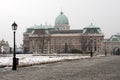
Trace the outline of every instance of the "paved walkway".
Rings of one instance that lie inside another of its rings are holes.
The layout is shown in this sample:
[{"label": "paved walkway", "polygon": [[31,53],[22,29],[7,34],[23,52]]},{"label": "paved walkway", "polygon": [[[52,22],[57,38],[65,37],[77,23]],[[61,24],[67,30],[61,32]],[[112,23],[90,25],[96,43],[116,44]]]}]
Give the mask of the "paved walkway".
[{"label": "paved walkway", "polygon": [[110,56],[108,57],[101,57],[85,59],[71,61],[48,64],[43,65],[35,66],[20,68],[16,71],[9,70],[3,71],[0,72],[0,80],[120,80],[120,56]]}]

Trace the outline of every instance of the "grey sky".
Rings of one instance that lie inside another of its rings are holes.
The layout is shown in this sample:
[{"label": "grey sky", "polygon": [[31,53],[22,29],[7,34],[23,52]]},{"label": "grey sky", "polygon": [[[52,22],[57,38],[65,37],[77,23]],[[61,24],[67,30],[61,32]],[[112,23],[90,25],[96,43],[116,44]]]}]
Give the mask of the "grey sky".
[{"label": "grey sky", "polygon": [[87,26],[92,22],[97,26],[101,28],[102,32],[106,35],[104,36],[108,38],[113,34],[118,33],[120,33],[120,0],[0,0],[0,40],[4,38],[5,40],[9,41],[9,42],[12,47],[13,41],[13,33],[11,27],[11,25],[15,20],[18,25],[18,28],[16,36],[17,41],[17,45],[21,43],[22,43],[23,37],[23,32],[25,32],[26,28],[27,28],[34,25],[35,24],[39,25],[41,24],[45,24],[46,21],[49,24],[54,25],[55,20],[56,16],[58,16],[61,10],[62,8],[62,10],[67,17],[68,17],[71,28],[72,29],[81,29]]}]

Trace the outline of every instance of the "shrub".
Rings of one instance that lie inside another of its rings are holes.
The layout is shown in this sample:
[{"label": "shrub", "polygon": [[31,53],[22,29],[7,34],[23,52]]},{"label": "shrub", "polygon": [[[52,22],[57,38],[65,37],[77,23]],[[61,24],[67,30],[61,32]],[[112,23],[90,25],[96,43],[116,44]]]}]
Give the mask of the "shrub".
[{"label": "shrub", "polygon": [[71,53],[81,53],[83,52],[77,49],[73,49],[72,48]]}]

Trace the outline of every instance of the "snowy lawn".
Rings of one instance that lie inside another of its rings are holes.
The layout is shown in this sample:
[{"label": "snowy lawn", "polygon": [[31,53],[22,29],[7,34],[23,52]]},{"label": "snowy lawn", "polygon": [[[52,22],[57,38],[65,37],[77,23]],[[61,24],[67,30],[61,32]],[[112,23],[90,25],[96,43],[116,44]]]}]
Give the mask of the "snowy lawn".
[{"label": "snowy lawn", "polygon": [[[56,56],[58,55],[54,56],[51,55],[47,56],[42,56],[36,55],[36,56],[31,54],[27,55],[27,54],[18,55],[17,53],[17,58],[19,58],[19,65],[17,66],[21,67],[24,66],[22,67],[28,66],[40,64],[50,63],[55,62],[64,61],[78,59],[84,58],[88,58],[91,56],[84,56],[76,55],[77,56],[73,55],[63,56],[65,55],[61,56]],[[8,57],[0,57],[0,67],[11,67],[12,65],[12,59],[13,59],[12,55]]]}]

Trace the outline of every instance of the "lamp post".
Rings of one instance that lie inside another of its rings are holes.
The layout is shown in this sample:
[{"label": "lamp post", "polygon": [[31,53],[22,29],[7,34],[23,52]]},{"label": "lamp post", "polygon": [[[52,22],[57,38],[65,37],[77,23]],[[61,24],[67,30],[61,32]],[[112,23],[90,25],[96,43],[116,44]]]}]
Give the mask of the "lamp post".
[{"label": "lamp post", "polygon": [[17,24],[15,22],[12,24],[12,28],[14,36],[14,45],[13,58],[13,63],[12,70],[16,70],[16,54],[15,50],[16,52],[15,45],[15,35],[17,28]]},{"label": "lamp post", "polygon": [[92,52],[93,47],[92,43],[93,43],[92,37],[90,37],[90,48],[91,46],[90,53],[90,57],[93,57],[93,50]]},{"label": "lamp post", "polygon": [[107,56],[106,44],[106,41],[105,44],[105,56]]}]

